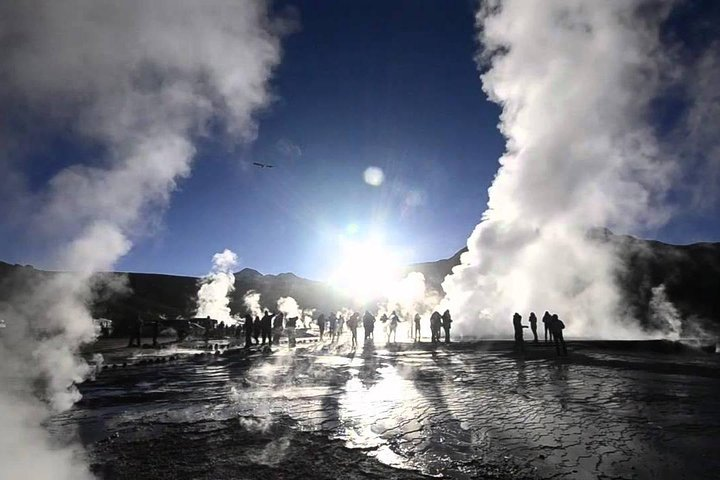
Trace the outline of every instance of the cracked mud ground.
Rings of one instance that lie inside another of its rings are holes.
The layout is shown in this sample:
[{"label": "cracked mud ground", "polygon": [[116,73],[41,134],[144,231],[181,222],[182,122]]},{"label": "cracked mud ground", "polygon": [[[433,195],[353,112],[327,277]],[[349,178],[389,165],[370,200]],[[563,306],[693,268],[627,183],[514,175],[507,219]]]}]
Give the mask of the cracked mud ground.
[{"label": "cracked mud ground", "polygon": [[94,472],[101,478],[207,479],[312,478],[420,478],[431,475],[452,478],[671,478],[718,478],[720,434],[720,363],[717,355],[682,351],[658,352],[642,343],[609,345],[605,342],[575,342],[567,359],[557,360],[549,347],[529,345],[526,355],[511,354],[510,342],[454,344],[433,349],[429,345],[369,346],[354,351],[325,344],[299,347],[291,352],[282,345],[271,354],[231,350],[222,355],[189,356],[172,363],[131,366],[103,371],[96,380],[82,385],[84,399],[74,410],[53,419],[51,427],[59,435],[78,435],[86,446]]}]

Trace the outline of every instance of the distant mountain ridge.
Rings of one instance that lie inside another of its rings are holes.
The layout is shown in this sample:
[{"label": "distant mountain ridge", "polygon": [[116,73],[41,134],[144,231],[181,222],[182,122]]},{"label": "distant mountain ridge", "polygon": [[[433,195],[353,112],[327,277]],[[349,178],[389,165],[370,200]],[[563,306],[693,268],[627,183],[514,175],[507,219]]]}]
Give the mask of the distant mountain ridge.
[{"label": "distant mountain ridge", "polygon": [[[617,280],[624,293],[627,307],[638,319],[647,320],[649,303],[653,288],[663,284],[668,298],[685,318],[693,317],[705,328],[717,332],[720,328],[720,243],[702,243],[680,246],[615,234],[604,228],[591,232],[591,237],[600,242],[609,242],[616,246],[622,267],[617,271]],[[190,317],[194,315],[197,290],[201,278],[160,274],[114,272],[98,274],[97,301],[91,306],[94,316],[114,319],[121,332],[126,323],[140,313],[151,316]],[[350,299],[326,283],[305,279],[291,273],[263,274],[249,267],[235,273],[235,290],[231,295],[230,306],[233,313],[244,313],[243,296],[248,290],[254,290],[261,294],[261,305],[274,308],[279,297],[292,296],[302,308],[315,308],[321,311],[338,309],[351,304]],[[28,267],[0,262],[0,302],[10,302],[13,292],[26,288],[39,277],[55,274]],[[468,249],[463,249],[446,259],[409,265],[404,272],[418,271],[424,274],[428,288],[441,291],[441,282],[460,261],[461,254]],[[118,294],[103,286],[108,280],[125,278],[127,289]]]}]

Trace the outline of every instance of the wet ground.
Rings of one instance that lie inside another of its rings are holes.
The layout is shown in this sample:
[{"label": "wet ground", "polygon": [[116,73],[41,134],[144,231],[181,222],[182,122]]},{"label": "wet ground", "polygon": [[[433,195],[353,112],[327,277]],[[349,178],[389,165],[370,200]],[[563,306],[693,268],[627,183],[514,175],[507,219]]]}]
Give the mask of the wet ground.
[{"label": "wet ground", "polygon": [[133,351],[122,367],[109,368],[82,386],[83,400],[72,411],[54,418],[51,426],[57,435],[78,435],[87,448],[92,468],[100,478],[204,479],[231,478],[422,478],[428,476],[463,478],[717,478],[720,465],[720,356],[661,342],[571,342],[569,357],[557,359],[551,346],[529,345],[525,354],[513,354],[511,342],[469,342],[433,347],[429,344],[367,345],[352,352],[344,338],[342,346],[313,341],[289,350],[285,344],[268,352],[228,348],[220,354],[198,354],[196,347],[158,352],[174,360],[155,362],[154,351]]}]

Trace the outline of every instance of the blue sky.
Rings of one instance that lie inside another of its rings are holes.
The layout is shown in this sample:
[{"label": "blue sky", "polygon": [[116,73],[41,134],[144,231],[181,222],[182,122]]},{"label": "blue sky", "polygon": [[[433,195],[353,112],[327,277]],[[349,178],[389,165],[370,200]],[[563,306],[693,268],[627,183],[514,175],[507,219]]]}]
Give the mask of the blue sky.
[{"label": "blue sky", "polygon": [[[496,171],[505,143],[497,129],[499,108],[485,98],[474,58],[477,52],[473,1],[418,0],[384,1],[366,2],[332,1],[284,1],[275,7],[293,6],[301,28],[284,41],[282,61],[271,82],[275,101],[259,117],[258,139],[243,147],[213,135],[200,140],[192,176],[180,183],[159,225],[137,238],[134,249],[118,263],[118,270],[200,275],[208,271],[213,253],[229,248],[240,256],[240,268],[251,267],[265,273],[293,272],[309,278],[324,279],[335,264],[339,235],[362,237],[378,232],[411,263],[449,257],[462,247],[485,209],[488,188]],[[720,240],[720,226],[716,208],[688,208],[681,186],[672,192],[681,206],[672,222],[658,230],[637,233],[673,243]],[[31,186],[38,187],[60,169],[74,161],[91,159],[99,151],[60,131],[33,159],[29,178]],[[668,34],[683,38],[689,51],[716,38],[717,2],[689,2],[690,6],[668,28]],[[43,266],[47,244],[7,225],[1,226],[0,260]],[[658,127],[671,125],[683,107],[667,99],[659,102]],[[363,171],[370,166],[381,167],[386,177],[378,188],[363,182]],[[273,164],[273,169],[254,168],[252,161]]]},{"label": "blue sky", "polygon": [[[161,232],[143,241],[119,264],[120,269],[195,274],[206,272],[212,254],[227,247],[239,253],[242,265],[273,273],[288,271],[319,279],[332,269],[338,236],[354,223],[360,237],[375,229],[383,232],[387,243],[404,251],[403,257],[412,262],[446,258],[460,249],[485,208],[488,187],[505,143],[496,128],[499,110],[484,97],[476,68],[472,2],[457,2],[439,9],[438,2],[357,3],[346,2],[291,2],[300,13],[301,30],[285,40],[283,60],[272,83],[277,100],[261,117],[258,140],[246,148],[230,152],[220,144],[206,144],[197,159],[193,176],[175,193]],[[363,182],[363,171],[369,166],[381,167],[386,181],[378,188]],[[275,164],[275,169],[260,169],[247,165],[255,161]]]}]

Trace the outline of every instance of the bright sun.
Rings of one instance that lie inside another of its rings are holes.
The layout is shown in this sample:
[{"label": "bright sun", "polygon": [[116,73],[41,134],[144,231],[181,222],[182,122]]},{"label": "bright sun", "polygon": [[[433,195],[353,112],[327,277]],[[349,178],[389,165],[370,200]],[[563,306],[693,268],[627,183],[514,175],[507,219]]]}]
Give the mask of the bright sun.
[{"label": "bright sun", "polygon": [[368,300],[387,292],[396,280],[400,271],[400,262],[396,255],[380,241],[375,239],[367,240],[360,242],[343,238],[338,266],[330,279],[331,283],[345,291],[359,301]]}]

